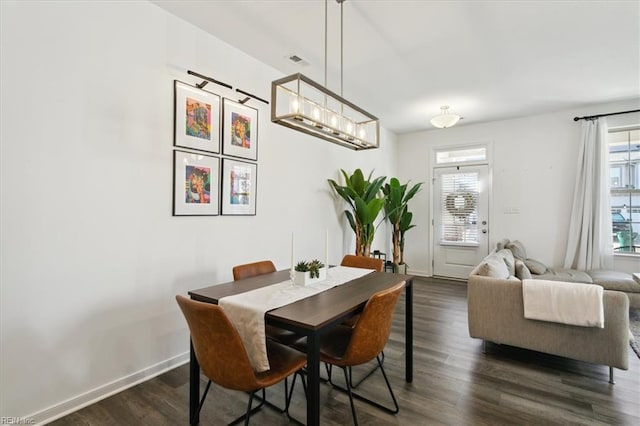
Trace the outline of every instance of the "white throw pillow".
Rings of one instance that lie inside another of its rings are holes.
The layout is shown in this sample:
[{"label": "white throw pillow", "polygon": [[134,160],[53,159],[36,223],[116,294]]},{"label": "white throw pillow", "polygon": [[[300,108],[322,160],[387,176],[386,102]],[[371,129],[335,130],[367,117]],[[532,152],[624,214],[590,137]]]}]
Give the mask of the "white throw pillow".
[{"label": "white throw pillow", "polygon": [[507,279],[510,275],[507,267],[502,257],[494,254],[486,258],[485,259],[478,269],[477,275],[486,276],[490,277],[497,278]]}]

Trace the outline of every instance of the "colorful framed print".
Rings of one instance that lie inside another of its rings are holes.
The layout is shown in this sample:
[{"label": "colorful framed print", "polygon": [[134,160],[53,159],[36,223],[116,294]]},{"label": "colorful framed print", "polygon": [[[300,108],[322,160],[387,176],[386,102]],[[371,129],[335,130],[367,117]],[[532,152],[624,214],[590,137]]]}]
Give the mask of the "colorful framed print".
[{"label": "colorful framed print", "polygon": [[215,153],[220,153],[220,96],[176,80],[174,80],[174,146],[195,149]]},{"label": "colorful framed print", "polygon": [[223,158],[222,173],[222,188],[221,192],[222,202],[222,215],[256,215],[257,164],[225,158]]},{"label": "colorful framed print", "polygon": [[174,182],[173,215],[178,216],[209,215],[219,215],[219,168],[220,162],[219,158],[198,153],[174,150]]},{"label": "colorful framed print", "polygon": [[223,127],[222,125],[223,136],[222,140],[223,146],[223,154],[257,161],[258,128],[258,110],[225,98],[223,100]]}]

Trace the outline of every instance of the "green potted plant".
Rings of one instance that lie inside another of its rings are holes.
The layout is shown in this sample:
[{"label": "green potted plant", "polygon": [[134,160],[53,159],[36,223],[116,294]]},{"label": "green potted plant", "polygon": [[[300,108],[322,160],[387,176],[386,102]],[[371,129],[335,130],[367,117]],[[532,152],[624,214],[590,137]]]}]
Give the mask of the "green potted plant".
[{"label": "green potted plant", "polygon": [[408,201],[414,197],[416,193],[420,190],[422,183],[417,183],[407,190],[409,183],[401,185],[397,178],[391,178],[389,182],[382,187],[385,198],[384,208],[386,217],[392,226],[393,262],[395,272],[406,272],[406,265],[404,262],[404,241],[406,231],[416,226],[411,224],[412,218],[412,213],[408,211]]},{"label": "green potted plant", "polygon": [[311,261],[299,261],[294,268],[297,273],[295,275],[293,280],[295,285],[305,285],[316,282],[322,281],[326,279],[326,267],[320,260],[315,259]]},{"label": "green potted plant", "polygon": [[343,169],[341,171],[345,181],[345,185],[341,185],[332,179],[327,179],[330,185],[340,197],[348,203],[350,208],[345,210],[345,214],[354,233],[356,238],[356,243],[355,254],[361,256],[369,256],[371,244],[374,238],[376,227],[374,223],[377,217],[384,206],[384,197],[379,194],[386,177],[379,177],[372,180],[372,171],[366,180],[361,169],[356,169],[350,177]]}]

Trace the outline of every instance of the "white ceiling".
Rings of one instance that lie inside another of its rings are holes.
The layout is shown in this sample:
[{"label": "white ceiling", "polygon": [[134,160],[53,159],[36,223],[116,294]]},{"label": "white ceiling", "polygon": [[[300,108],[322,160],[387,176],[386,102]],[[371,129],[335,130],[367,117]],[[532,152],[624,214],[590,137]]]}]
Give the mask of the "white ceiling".
[{"label": "white ceiling", "polygon": [[[397,133],[430,129],[429,119],[438,113],[441,105],[450,105],[452,111],[465,117],[458,125],[506,119],[640,96],[640,1],[469,1],[349,0],[344,3],[344,97],[380,118],[382,126]],[[324,83],[324,0],[254,0],[176,1],[154,0],[156,4],[287,75],[299,71],[320,83]],[[335,0],[328,0],[328,40],[328,88],[340,93],[340,7]],[[287,59],[293,53],[304,59],[305,65],[296,65]],[[267,85],[260,95],[268,98],[270,89]]]}]

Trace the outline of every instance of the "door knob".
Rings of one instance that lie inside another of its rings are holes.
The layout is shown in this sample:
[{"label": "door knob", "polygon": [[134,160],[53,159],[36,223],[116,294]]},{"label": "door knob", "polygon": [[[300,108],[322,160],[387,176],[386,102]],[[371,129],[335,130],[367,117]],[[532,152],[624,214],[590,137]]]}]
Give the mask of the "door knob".
[{"label": "door knob", "polygon": [[488,231],[485,229],[483,229],[482,232],[484,234],[486,234]]}]

